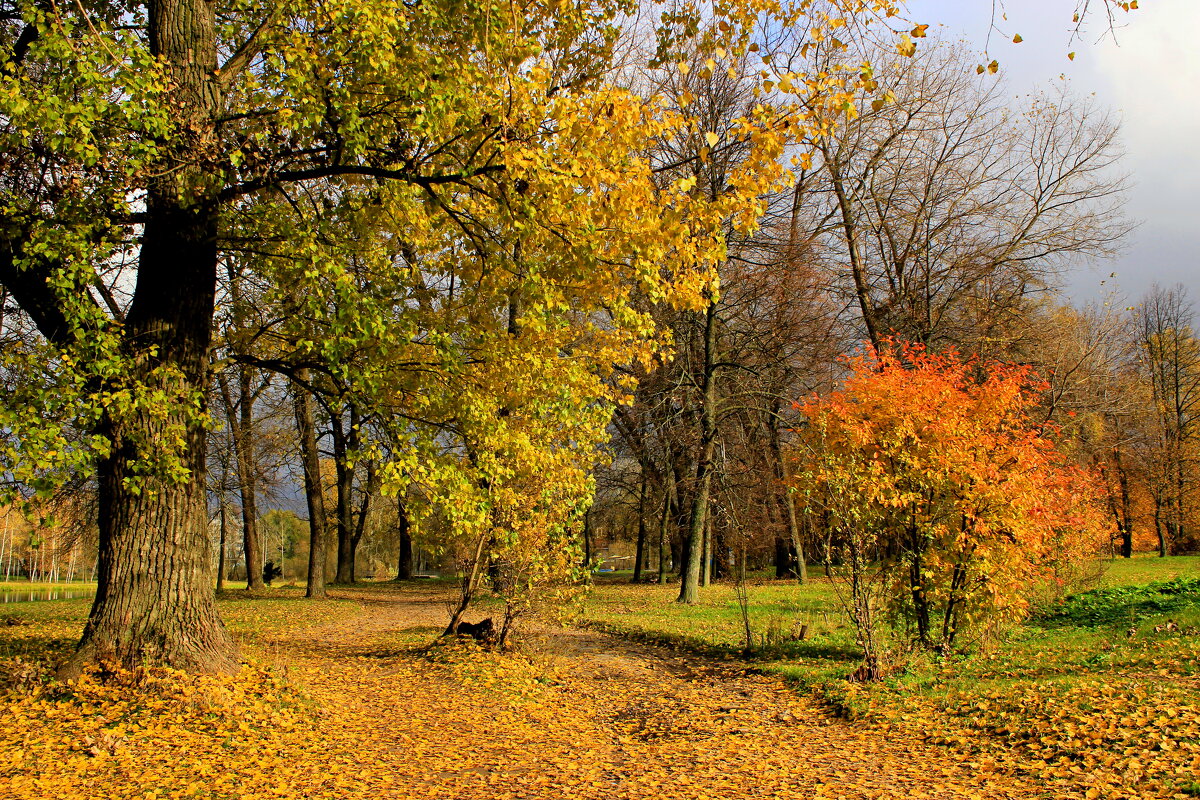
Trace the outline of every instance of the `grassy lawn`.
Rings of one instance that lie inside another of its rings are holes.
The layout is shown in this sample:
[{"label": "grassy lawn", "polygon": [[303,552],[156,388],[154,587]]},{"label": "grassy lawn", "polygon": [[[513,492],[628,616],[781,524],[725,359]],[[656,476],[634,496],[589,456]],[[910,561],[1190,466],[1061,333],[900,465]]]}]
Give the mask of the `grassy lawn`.
[{"label": "grassy lawn", "polygon": [[1108,587],[1143,584],[1169,580],[1179,577],[1200,577],[1200,556],[1181,556],[1162,558],[1147,554],[1140,554],[1130,559],[1118,559],[1104,562],[1105,570],[1101,579],[1101,585]]},{"label": "grassy lawn", "polygon": [[[880,683],[867,685],[846,681],[861,659],[852,627],[839,607],[834,585],[817,571],[804,587],[758,575],[749,582],[748,614],[754,642],[753,653],[744,655],[744,619],[732,585],[716,584],[701,590],[701,602],[691,608],[673,603],[678,586],[629,585],[627,574],[602,574],[584,609],[584,623],[626,636],[726,659],[748,658],[759,669],[780,674],[883,735],[893,729],[953,748],[967,761],[1032,776],[1051,785],[1054,797],[1200,798],[1200,558],[1139,558],[1107,563],[1095,587],[1049,609],[972,655],[950,658],[910,657],[903,671]],[[276,640],[312,626],[353,623],[372,603],[386,602],[394,586],[365,584],[325,601],[303,601],[301,587],[281,586],[253,598],[234,588],[219,595],[220,612],[233,633],[269,660]],[[0,683],[23,680],[33,664],[39,673],[71,651],[91,603],[86,598],[10,604],[0,614]],[[1080,775],[1096,776],[1084,791]],[[430,587],[431,596],[447,587]]]},{"label": "grassy lawn", "polygon": [[[1138,558],[1105,562],[1096,587],[1044,612],[973,655],[938,660],[927,656],[911,656],[903,672],[877,685],[847,682],[860,657],[848,619],[839,608],[833,583],[818,575],[805,586],[759,579],[749,581],[749,613],[756,646],[751,658],[764,670],[780,673],[838,707],[847,716],[883,727],[903,728],[963,751],[967,757],[988,759],[1062,785],[1061,796],[1074,796],[1067,787],[1083,772],[1100,776],[1096,797],[1200,797],[1200,557]],[[701,590],[701,602],[690,608],[673,603],[678,586],[629,586],[615,576],[600,579],[585,611],[586,623],[615,633],[732,658],[741,656],[745,624],[732,586],[716,585]],[[790,638],[807,624],[805,640]]]},{"label": "grassy lawn", "polygon": [[0,593],[11,593],[55,591],[55,590],[76,592],[83,591],[94,591],[96,587],[96,582],[78,581],[46,582],[32,582],[22,579],[13,579],[8,581],[0,580]]}]

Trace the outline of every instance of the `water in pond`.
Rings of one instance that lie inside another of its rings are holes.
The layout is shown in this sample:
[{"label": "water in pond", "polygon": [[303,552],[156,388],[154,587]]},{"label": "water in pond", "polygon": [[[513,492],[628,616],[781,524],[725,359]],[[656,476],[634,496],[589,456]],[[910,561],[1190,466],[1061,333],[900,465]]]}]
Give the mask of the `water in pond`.
[{"label": "water in pond", "polygon": [[91,590],[74,588],[17,590],[7,587],[0,590],[0,604],[24,602],[64,600],[91,597],[95,593]]}]

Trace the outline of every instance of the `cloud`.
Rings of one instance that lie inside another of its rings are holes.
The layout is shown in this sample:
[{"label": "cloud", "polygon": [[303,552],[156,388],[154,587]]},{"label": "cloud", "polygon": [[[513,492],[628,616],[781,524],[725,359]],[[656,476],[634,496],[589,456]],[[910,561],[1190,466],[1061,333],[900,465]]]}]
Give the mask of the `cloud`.
[{"label": "cloud", "polygon": [[1128,154],[1127,165],[1140,187],[1136,190],[1140,216],[1176,230],[1195,228],[1195,207],[1200,185],[1200,155],[1196,149],[1200,138],[1200,103],[1196,102],[1200,80],[1200,50],[1193,39],[1200,30],[1200,4],[1194,0],[1158,0],[1129,15],[1129,23],[1095,48],[1093,61],[1101,98],[1122,112],[1122,131]]},{"label": "cloud", "polygon": [[[1114,288],[1133,301],[1153,284],[1184,283],[1193,299],[1200,303],[1200,105],[1200,0],[1144,0],[1137,11],[1115,13],[1116,31],[1106,32],[1107,19],[1099,3],[1092,3],[1093,12],[1081,39],[1071,40],[1073,0],[1007,0],[988,44],[988,58],[996,57],[1017,106],[1036,88],[1046,88],[1064,74],[1075,94],[1095,93],[1100,103],[1119,113],[1126,156],[1121,165],[1134,182],[1125,209],[1128,216],[1143,223],[1130,237],[1125,251],[1113,261],[1078,265],[1065,277],[1067,294],[1078,302],[1100,299]],[[944,23],[948,36],[964,36],[981,50],[988,38],[993,6],[988,0],[909,0],[910,17],[926,23]],[[1013,45],[1012,36],[1019,33],[1024,42]],[[1066,57],[1072,50],[1078,54],[1073,61]],[[1117,279],[1107,278],[1115,270]]]}]

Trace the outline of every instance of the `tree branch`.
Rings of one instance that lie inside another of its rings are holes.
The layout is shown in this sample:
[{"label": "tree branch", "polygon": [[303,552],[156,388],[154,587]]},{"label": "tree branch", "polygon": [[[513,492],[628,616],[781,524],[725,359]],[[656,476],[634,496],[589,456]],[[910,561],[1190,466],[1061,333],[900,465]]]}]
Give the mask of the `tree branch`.
[{"label": "tree branch", "polygon": [[332,177],[353,176],[368,177],[386,180],[397,180],[430,189],[435,186],[447,184],[464,184],[471,178],[504,171],[504,165],[492,164],[462,173],[435,175],[422,175],[404,170],[398,170],[362,165],[332,165],[299,170],[281,171],[228,188],[219,195],[219,199],[224,201],[285,183],[293,183]]}]

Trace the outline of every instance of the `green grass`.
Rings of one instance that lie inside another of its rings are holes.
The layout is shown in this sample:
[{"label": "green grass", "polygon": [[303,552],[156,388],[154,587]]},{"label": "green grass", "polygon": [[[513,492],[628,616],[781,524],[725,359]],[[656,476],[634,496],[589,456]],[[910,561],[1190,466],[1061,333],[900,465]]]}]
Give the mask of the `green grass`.
[{"label": "green grass", "polygon": [[[1166,663],[1173,675],[1191,676],[1200,671],[1200,659],[1192,657],[1197,637],[1187,635],[1190,628],[1200,628],[1200,557],[1140,558],[1102,562],[1096,588],[1080,593],[1015,629],[973,656],[940,661],[924,656],[909,657],[904,673],[885,684],[902,692],[947,693],[1046,680],[1068,682],[1083,677],[1134,671],[1159,671]],[[839,705],[844,699],[836,685],[858,667],[862,658],[849,620],[840,606],[833,582],[817,574],[805,585],[761,579],[749,581],[749,609],[754,647],[748,658],[805,686],[829,690]],[[744,657],[744,624],[732,585],[718,584],[700,590],[700,601],[692,607],[674,603],[679,585],[629,585],[619,576],[600,576],[585,608],[584,623],[621,635],[715,655]],[[803,642],[790,638],[801,626],[808,626]],[[1153,630],[1171,621],[1178,630]]]},{"label": "green grass", "polygon": [[[337,589],[337,596],[322,600],[306,600],[301,587],[278,587],[261,595],[247,596],[244,592],[227,590],[218,595],[218,609],[225,624],[239,641],[253,645],[267,644],[281,633],[352,618],[363,613],[363,605],[356,596],[367,587]],[[16,657],[52,664],[62,660],[72,651],[80,636],[92,603],[90,596],[65,600],[14,603],[0,606],[0,660]]]},{"label": "green grass", "polygon": [[1043,625],[1063,627],[1135,626],[1143,620],[1170,614],[1187,614],[1200,605],[1200,576],[1194,577],[1180,577],[1138,585],[1123,584],[1098,588],[1069,596],[1061,603],[1037,616],[1034,621]]},{"label": "green grass", "polygon": [[1110,587],[1130,585],[1140,585],[1158,581],[1165,581],[1180,577],[1191,577],[1200,578],[1200,556],[1178,556],[1163,558],[1148,554],[1139,554],[1129,559],[1115,559],[1103,562],[1104,572],[1100,582],[1102,586]]},{"label": "green grass", "polygon": [[7,581],[0,580],[0,592],[7,592],[16,593],[32,591],[51,591],[55,590],[78,591],[94,591],[96,587],[96,582],[78,581],[50,582],[32,582],[22,579],[15,579]]},{"label": "green grass", "polygon": [[[749,590],[755,667],[786,676],[845,715],[883,726],[905,727],[913,734],[975,754],[981,752],[1054,785],[1067,786],[1080,766],[1101,776],[1104,796],[1124,796],[1130,785],[1151,787],[1135,796],[1200,796],[1199,784],[1180,781],[1200,744],[1200,557],[1140,558],[1100,563],[1092,588],[1065,599],[995,640],[975,643],[972,654],[941,658],[915,653],[898,656],[903,669],[879,684],[863,685],[845,680],[861,663],[861,654],[831,582],[819,576],[805,586],[764,580],[752,581]],[[730,658],[742,657],[743,624],[732,586],[716,585],[701,590],[699,603],[689,608],[673,602],[679,586],[632,586],[600,577],[585,610],[585,623],[622,635]],[[805,623],[809,626],[805,641],[789,641],[779,635]]]},{"label": "green grass", "polygon": [[[745,644],[743,617],[732,586],[721,582],[700,590],[700,601],[692,607],[674,603],[679,584],[631,585],[626,571],[598,575],[583,616],[586,623],[623,634],[716,652],[739,652]],[[756,659],[789,662],[823,658],[840,663],[815,666],[822,672],[856,662],[860,655],[854,643],[854,633],[838,599],[834,584],[816,568],[807,584],[770,580],[762,573],[748,581],[749,611]],[[1074,606],[1101,605],[1106,621],[1127,626],[1174,613],[1188,618],[1188,611],[1200,602],[1200,557],[1140,557],[1101,562],[1096,566],[1096,588],[1073,600]],[[1130,588],[1154,582],[1163,583],[1163,590]],[[803,626],[807,626],[805,641],[789,640]],[[1016,632],[1015,641],[1031,634],[1028,626]],[[786,672],[797,674],[796,664],[786,664]]]},{"label": "green grass", "polygon": [[[718,582],[701,590],[699,602],[692,606],[676,604],[677,584],[635,586],[601,575],[583,613],[585,624],[625,636],[723,657],[744,657],[746,644],[745,624],[733,585]],[[815,670],[822,673],[832,670],[852,671],[860,656],[849,619],[839,605],[832,582],[817,576],[804,585],[760,578],[748,582],[748,609],[752,643],[750,658],[766,667],[781,661],[795,670]]]}]

